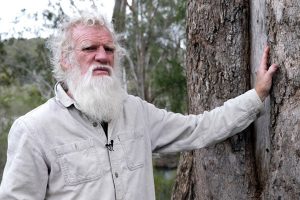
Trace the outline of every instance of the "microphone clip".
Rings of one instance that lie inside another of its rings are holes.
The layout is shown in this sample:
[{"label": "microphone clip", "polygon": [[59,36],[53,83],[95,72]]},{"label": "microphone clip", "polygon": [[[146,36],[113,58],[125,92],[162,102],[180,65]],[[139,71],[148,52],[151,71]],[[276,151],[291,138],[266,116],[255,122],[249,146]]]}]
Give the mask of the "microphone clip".
[{"label": "microphone clip", "polygon": [[115,141],[111,140],[110,143],[111,144],[106,144],[105,147],[110,151],[114,151],[113,148],[113,142]]}]

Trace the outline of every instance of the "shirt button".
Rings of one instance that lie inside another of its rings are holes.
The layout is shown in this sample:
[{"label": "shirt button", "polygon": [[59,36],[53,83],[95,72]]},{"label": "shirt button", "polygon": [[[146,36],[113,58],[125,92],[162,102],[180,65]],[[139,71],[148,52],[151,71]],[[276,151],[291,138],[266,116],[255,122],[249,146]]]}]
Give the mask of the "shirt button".
[{"label": "shirt button", "polygon": [[119,173],[115,172],[115,177],[118,178],[118,174]]},{"label": "shirt button", "polygon": [[97,122],[93,122],[93,127],[97,127],[98,125],[98,123]]}]

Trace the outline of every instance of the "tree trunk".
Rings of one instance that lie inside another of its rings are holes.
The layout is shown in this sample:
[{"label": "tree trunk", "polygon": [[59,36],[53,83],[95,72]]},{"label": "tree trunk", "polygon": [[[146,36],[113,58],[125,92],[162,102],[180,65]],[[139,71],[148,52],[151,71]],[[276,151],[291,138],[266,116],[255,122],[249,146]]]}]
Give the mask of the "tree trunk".
[{"label": "tree trunk", "polygon": [[[125,32],[126,11],[127,4],[127,0],[115,0],[114,8],[112,17],[112,21],[114,25],[115,32],[119,34]],[[122,79],[125,91],[129,90],[128,89],[127,84],[127,72],[125,67],[122,67]],[[119,43],[120,41],[121,45],[125,45],[122,43],[126,42],[124,40],[125,38],[123,37],[121,38],[119,38]]]},{"label": "tree trunk", "polygon": [[114,28],[117,33],[121,33],[125,31],[126,12],[126,10],[127,0],[115,0],[115,3],[113,13],[112,20],[114,24]]},{"label": "tree trunk", "polygon": [[[270,146],[264,149],[257,145],[256,151],[256,155],[268,154],[258,161],[258,165],[263,166],[257,173],[264,178],[260,180],[262,189],[261,199],[300,199],[300,106],[300,67],[299,69],[300,61],[300,7],[299,0],[272,0],[266,2],[263,14],[267,20],[265,24],[266,28],[265,34],[268,42],[271,46],[273,52],[271,57],[271,61],[280,64],[280,70],[274,81],[273,89],[270,100],[267,105],[269,113],[268,124],[263,128],[269,131],[263,132],[259,125],[257,135],[261,134],[264,137],[262,141],[267,141]],[[262,144],[261,140],[257,140],[257,144]]]},{"label": "tree trunk", "polygon": [[222,143],[199,150],[182,154],[177,177],[173,192],[172,199],[255,199],[300,199],[300,193],[300,144],[299,135],[300,125],[299,121],[300,117],[299,97],[300,75],[299,63],[300,59],[300,28],[300,10],[298,0],[278,0],[263,2],[259,0],[247,1],[219,1],[189,0],[187,11],[187,71],[190,113],[198,113],[215,108],[228,99],[236,96],[250,89],[250,83],[254,84],[256,68],[259,64],[263,47],[268,42],[271,47],[271,61],[280,64],[280,69],[274,80],[274,87],[269,98],[265,102],[266,111],[257,121],[254,126],[231,138]]},{"label": "tree trunk", "polygon": [[[200,113],[205,110],[209,110],[221,105],[227,100],[245,92],[250,88],[249,63],[248,23],[249,7],[247,1],[197,1],[191,0],[188,4],[187,34],[188,38],[187,57],[188,90],[189,94],[189,109],[190,113]],[[193,159],[188,158],[192,164],[190,168],[180,165],[179,171],[179,178],[182,173],[191,175],[184,184],[178,178],[175,187],[173,199],[204,199],[245,199],[255,196],[256,180],[253,166],[254,162],[252,152],[253,148],[249,132],[249,128],[242,133],[237,135],[222,143],[190,153],[187,157],[193,156]],[[181,168],[184,169],[193,170],[190,173],[180,172]],[[187,188],[186,191],[181,192],[175,188]],[[188,183],[188,187],[181,186]]]}]

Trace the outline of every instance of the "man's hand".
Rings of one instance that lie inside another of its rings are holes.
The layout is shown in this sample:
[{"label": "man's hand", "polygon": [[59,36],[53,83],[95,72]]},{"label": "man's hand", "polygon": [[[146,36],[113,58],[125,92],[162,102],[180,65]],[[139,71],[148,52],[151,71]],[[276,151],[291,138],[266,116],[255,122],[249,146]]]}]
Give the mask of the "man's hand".
[{"label": "man's hand", "polygon": [[269,67],[267,66],[270,48],[268,47],[269,46],[265,47],[261,61],[261,63],[257,72],[255,89],[261,100],[264,101],[265,99],[269,94],[272,84],[272,78],[276,71],[277,71],[278,67],[276,64],[273,64]]}]

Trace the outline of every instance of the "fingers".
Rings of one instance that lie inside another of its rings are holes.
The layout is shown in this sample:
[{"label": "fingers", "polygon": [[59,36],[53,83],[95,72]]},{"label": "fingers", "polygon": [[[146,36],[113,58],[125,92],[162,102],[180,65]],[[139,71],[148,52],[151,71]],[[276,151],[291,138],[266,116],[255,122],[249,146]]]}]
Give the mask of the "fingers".
[{"label": "fingers", "polygon": [[261,66],[260,67],[265,70],[267,70],[267,66],[269,53],[270,49],[267,45],[264,50],[261,62]]},{"label": "fingers", "polygon": [[277,70],[278,69],[278,65],[276,64],[272,64],[269,68],[267,72],[270,76],[273,76]]}]

